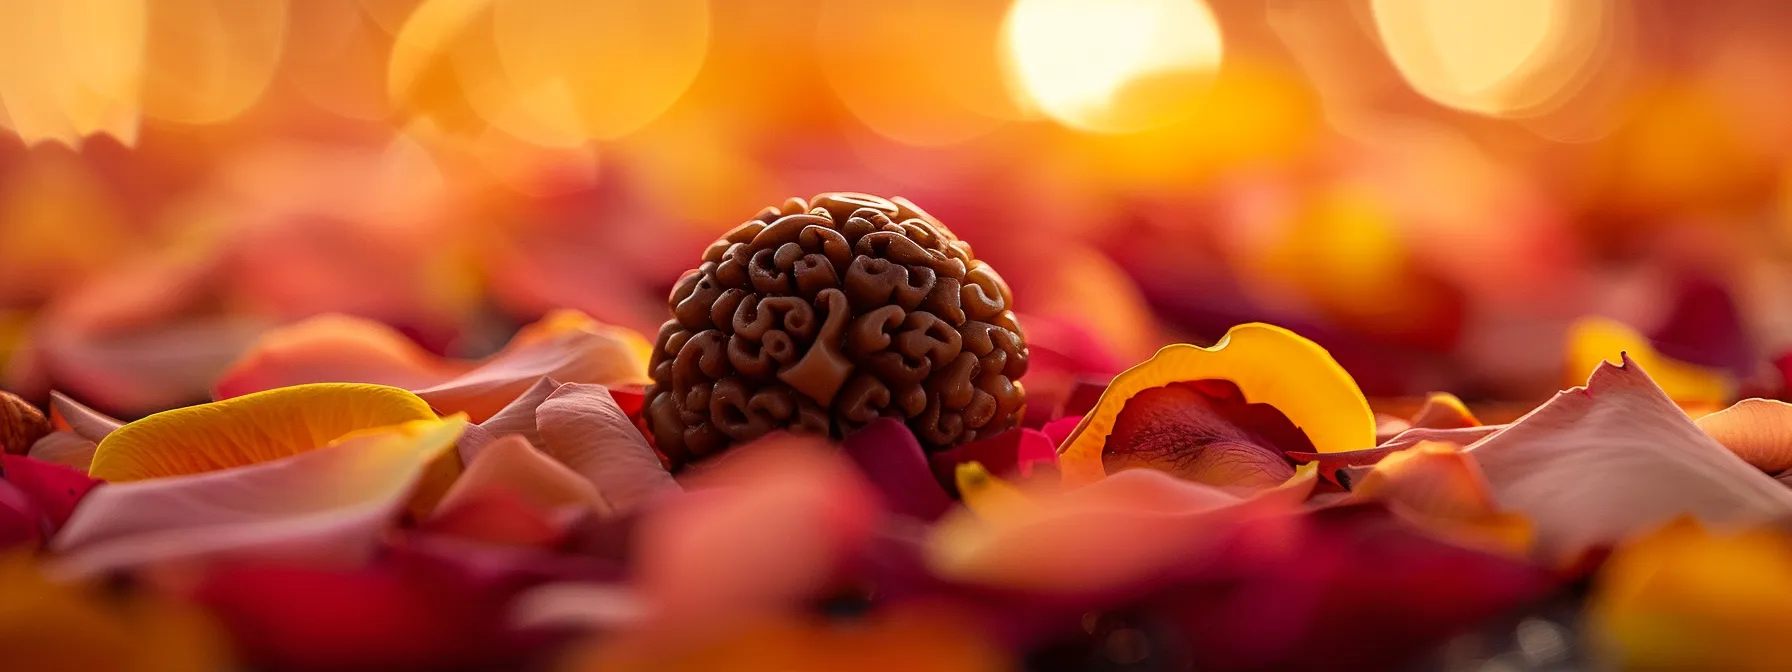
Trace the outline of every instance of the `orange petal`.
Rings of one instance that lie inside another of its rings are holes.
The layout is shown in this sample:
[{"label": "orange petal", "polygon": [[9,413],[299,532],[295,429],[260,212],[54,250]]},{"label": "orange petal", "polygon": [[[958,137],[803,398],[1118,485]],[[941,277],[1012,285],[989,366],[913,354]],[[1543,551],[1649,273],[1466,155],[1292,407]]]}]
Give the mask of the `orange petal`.
[{"label": "orange petal", "polygon": [[1362,497],[1398,502],[1410,508],[1441,517],[1466,518],[1495,512],[1496,508],[1490,488],[1478,465],[1455,445],[1426,441],[1408,449],[1392,453],[1380,460],[1367,475],[1352,487],[1352,491]]},{"label": "orange petal", "polygon": [[1746,525],[1792,516],[1792,490],[1752,467],[1700,430],[1633,360],[1621,366],[1600,365],[1584,387],[1563,391],[1529,414],[1466,449],[1481,466],[1500,506],[1531,518],[1537,525],[1538,550],[1546,556],[1571,561],[1589,550],[1619,541],[1683,515],[1693,515],[1708,523]]},{"label": "orange petal", "polygon": [[536,509],[545,511],[567,506],[582,506],[601,513],[609,513],[609,508],[592,484],[562,464],[539,451],[521,436],[511,435],[499,439],[485,446],[466,468],[438,505],[440,509],[447,510],[468,497],[493,490],[509,492]]},{"label": "orange petal", "polygon": [[1481,423],[1459,398],[1447,392],[1432,392],[1412,417],[1410,421],[1411,427],[1438,429],[1452,429],[1481,426]]},{"label": "orange petal", "polygon": [[214,398],[225,399],[263,390],[316,382],[361,382],[413,389],[436,385],[466,371],[472,365],[443,359],[422,349],[404,335],[378,321],[343,315],[320,315],[267,332],[220,377],[214,388]]},{"label": "orange petal", "polygon": [[1284,328],[1258,323],[1235,326],[1211,348],[1178,343],[1162,349],[1150,359],[1118,375],[1060,449],[1060,464],[1067,483],[1078,484],[1098,480],[1105,475],[1102,458],[1104,447],[1126,402],[1141,392],[1173,383],[1206,380],[1226,380],[1236,385],[1247,402],[1269,404],[1305,433],[1318,452],[1341,452],[1375,446],[1376,422],[1366,400],[1349,374],[1320,346]]},{"label": "orange petal", "polygon": [[955,479],[960,498],[968,509],[985,519],[1000,519],[1030,509],[1032,505],[1021,491],[1000,478],[990,474],[979,462],[960,463],[956,468]]},{"label": "orange petal", "polygon": [[[986,518],[964,508],[949,513],[932,531],[927,543],[927,562],[934,571],[947,579],[1007,588],[1068,593],[1108,589],[1165,570],[1215,538],[1208,532],[1261,511],[1293,510],[1307,493],[1297,488],[1286,492],[1269,490],[1257,499],[1244,500],[1220,488],[1183,480],[1160,471],[1142,469],[1122,471],[1089,485],[1035,500],[1034,507],[1005,507],[1001,515]],[[1307,469],[1298,482],[1310,489],[1313,473]]]},{"label": "orange petal", "polygon": [[68,582],[45,576],[34,558],[27,554],[8,554],[0,562],[0,624],[0,656],[8,670],[114,670],[120,672],[163,672],[175,670],[220,670],[234,667],[229,658],[229,641],[200,607],[141,587],[124,589],[99,582]]},{"label": "orange petal", "polygon": [[1535,537],[1534,527],[1525,516],[1498,510],[1486,478],[1472,457],[1453,444],[1425,441],[1413,447],[1390,454],[1377,463],[1351,490],[1358,497],[1389,502],[1403,515],[1442,537],[1464,545],[1522,555],[1529,552]]},{"label": "orange petal", "polygon": [[431,463],[450,451],[466,424],[461,418],[451,418],[405,428],[366,433],[324,448],[234,469],[124,483],[109,483],[88,493],[50,545],[63,571],[81,575],[157,562],[222,557],[314,562],[363,561],[389,530]]},{"label": "orange petal", "polygon": [[1676,402],[1684,405],[1720,407],[1731,399],[1737,387],[1736,381],[1725,371],[1680,361],[1659,353],[1641,333],[1626,324],[1602,317],[1583,317],[1569,328],[1565,386],[1577,386],[1602,363],[1617,363],[1625,355],[1650,371],[1650,377]]},{"label": "orange petal", "polygon": [[1792,650],[1785,646],[1785,634],[1792,625],[1792,542],[1779,530],[1761,529],[1722,533],[1710,531],[1691,519],[1680,519],[1618,548],[1601,568],[1589,607],[1590,625],[1614,669],[1743,670],[1779,670],[1792,668]]},{"label": "orange petal", "polygon": [[1792,469],[1792,404],[1774,400],[1752,398],[1740,401],[1726,409],[1700,417],[1695,422],[1705,433],[1749,463],[1769,474],[1776,474]]},{"label": "orange petal", "polygon": [[126,425],[111,433],[99,444],[90,473],[96,478],[116,482],[207,472],[259,463],[311,451],[353,431],[436,418],[435,413],[417,396],[397,388],[369,384],[331,383],[285,387],[217,402],[162,412]]}]

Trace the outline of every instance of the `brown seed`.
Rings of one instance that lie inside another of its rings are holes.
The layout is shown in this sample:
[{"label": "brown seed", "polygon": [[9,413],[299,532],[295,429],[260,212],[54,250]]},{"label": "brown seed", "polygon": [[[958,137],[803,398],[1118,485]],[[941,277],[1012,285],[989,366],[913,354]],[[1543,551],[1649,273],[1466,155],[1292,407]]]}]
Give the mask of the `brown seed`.
[{"label": "brown seed", "polygon": [[40,410],[20,397],[0,390],[0,449],[9,454],[24,455],[37,440],[49,434],[52,430],[51,424]]},{"label": "brown seed", "polygon": [[1025,393],[1019,379],[1026,371],[1030,353],[1012,311],[1013,296],[1003,279],[942,224],[906,201],[853,193],[829,193],[810,199],[792,198],[732,231],[705,250],[702,263],[678,282],[668,300],[668,317],[651,360],[654,384],[646,390],[647,422],[661,451],[675,468],[777,429],[842,436],[881,416],[900,418],[916,433],[924,450],[939,451],[1016,427],[1024,411]]}]

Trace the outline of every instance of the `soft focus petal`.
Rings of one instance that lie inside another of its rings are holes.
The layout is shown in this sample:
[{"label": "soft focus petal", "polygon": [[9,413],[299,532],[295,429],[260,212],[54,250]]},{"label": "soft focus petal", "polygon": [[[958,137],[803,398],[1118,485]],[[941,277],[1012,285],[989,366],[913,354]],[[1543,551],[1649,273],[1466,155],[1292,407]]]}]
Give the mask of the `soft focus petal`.
[{"label": "soft focus petal", "polygon": [[343,315],[321,315],[266,332],[214,385],[214,397],[226,399],[258,391],[315,382],[359,382],[418,389],[444,382],[472,367],[468,364],[446,360],[428,352],[391,327],[377,321]]},{"label": "soft focus petal", "polygon": [[1792,514],[1792,491],[1758,471],[1701,431],[1635,363],[1627,358],[1624,366],[1600,365],[1583,387],[1564,391],[1529,414],[1469,447],[1469,453],[1481,465],[1501,507],[1530,517],[1537,525],[1538,551],[1546,557],[1571,560],[1589,549],[1613,543],[1686,514],[1715,525],[1747,525]]},{"label": "soft focus petal", "polygon": [[1240,498],[1214,487],[1182,480],[1160,471],[1129,470],[1055,497],[1042,499],[1035,508],[997,517],[985,518],[965,509],[951,513],[933,530],[928,547],[928,564],[940,575],[953,580],[1054,593],[1092,592],[1134,581],[1179,562],[1197,549],[1216,540],[1208,533],[1244,516]]},{"label": "soft focus petal", "polygon": [[577,311],[558,311],[520,330],[501,351],[475,362],[441,358],[423,351],[391,328],[369,320],[339,316],[315,318],[269,332],[215,385],[214,395],[222,399],[283,386],[323,382],[364,382],[391,385],[413,390],[441,413],[466,412],[477,423],[492,417],[545,377],[560,381],[609,385],[645,385],[649,344],[638,333],[596,321]]},{"label": "soft focus petal", "polygon": [[575,654],[560,670],[564,672],[630,671],[655,672],[708,672],[716,670],[922,670],[933,672],[999,672],[1015,668],[1007,654],[979,635],[977,628],[950,613],[920,608],[903,608],[853,621],[818,621],[783,615],[755,622],[694,644],[654,647],[614,641]]},{"label": "soft focus petal", "polygon": [[142,589],[121,589],[116,585],[55,581],[43,575],[28,554],[8,554],[0,562],[0,634],[0,657],[6,669],[24,671],[58,671],[177,672],[189,670],[220,670],[232,668],[227,642],[210,617],[196,606]]},{"label": "soft focus petal", "polygon": [[310,567],[272,564],[232,564],[208,573],[195,591],[195,599],[213,611],[230,632],[241,656],[256,669],[307,670],[370,670],[501,669],[505,656],[517,654],[503,636],[505,587],[482,581],[461,567],[420,557],[398,556],[365,568]]},{"label": "soft focus petal", "polygon": [[0,480],[0,551],[8,551],[21,547],[35,549],[49,534],[46,517],[31,496],[20,488],[7,481]]},{"label": "soft focus petal", "polygon": [[1060,463],[1068,482],[1087,482],[1099,479],[1104,472],[1101,460],[1106,441],[1127,401],[1141,392],[1173,383],[1218,379],[1235,384],[1247,402],[1271,405],[1304,432],[1318,452],[1337,452],[1374,446],[1375,420],[1364,397],[1348,374],[1320,346],[1283,328],[1255,323],[1236,326],[1209,348],[1183,344],[1167,346],[1147,361],[1117,376],[1060,451]]},{"label": "soft focus petal", "polygon": [[1792,650],[1785,645],[1785,635],[1792,626],[1792,542],[1779,530],[1754,529],[1725,533],[1711,531],[1691,520],[1678,520],[1618,548],[1601,568],[1589,607],[1591,628],[1609,661],[1625,669],[1726,670],[1782,670],[1792,666]]},{"label": "soft focus petal", "polygon": [[259,464],[199,474],[106,485],[85,497],[50,547],[61,555],[61,567],[72,574],[85,574],[161,561],[218,556],[256,556],[289,560],[336,561],[363,559],[390,527],[430,463],[452,448],[466,422],[451,417],[422,432],[395,430],[366,434],[323,448]]},{"label": "soft focus petal", "polygon": [[497,440],[487,446],[468,464],[438,506],[445,510],[458,504],[462,499],[493,491],[506,492],[521,498],[523,502],[542,511],[569,506],[581,506],[599,513],[609,513],[609,507],[592,484],[577,473],[538,450],[520,436],[512,435]]},{"label": "soft focus petal", "polygon": [[876,495],[853,468],[819,441],[795,437],[774,437],[730,451],[736,454],[694,480],[692,491],[647,512],[639,530],[634,566],[652,624],[686,632],[760,613],[788,608],[797,601],[814,597],[870,535],[877,511]]},{"label": "soft focus petal", "polygon": [[101,482],[68,466],[42,461],[31,457],[0,455],[0,478],[17,487],[34,501],[53,531],[65,525],[75,507]]},{"label": "soft focus petal", "polygon": [[1435,442],[1425,442],[1411,448],[1394,453],[1379,461],[1368,474],[1352,486],[1352,491],[1364,497],[1393,501],[1439,516],[1464,518],[1493,512],[1496,507],[1489,485],[1474,460],[1454,445]]},{"label": "soft focus petal", "polygon": [[434,418],[434,412],[415,395],[397,388],[364,384],[313,384],[276,389],[221,401],[159,413],[127,425],[111,433],[99,445],[93,461],[92,475],[108,481],[126,481],[215,471],[283,458],[318,448],[349,432]]},{"label": "soft focus petal", "polygon": [[[989,438],[962,444],[952,449],[928,455],[935,476],[942,482],[954,480],[957,466],[969,462],[977,462],[994,474],[1006,477],[1031,475],[1035,467],[1042,465],[1055,466],[1057,459],[1056,442],[1047,432],[1030,428],[1018,428]],[[1076,420],[1070,419],[1069,424],[1059,426],[1067,431],[1074,426]]]},{"label": "soft focus petal", "polygon": [[[472,493],[437,507],[433,515],[419,526],[421,533],[444,535],[484,544],[540,548],[552,548],[566,539],[574,517],[554,515],[555,511],[541,508],[524,501],[524,497],[506,489],[488,489]],[[578,513],[575,509],[566,513]]]},{"label": "soft focus petal", "polygon": [[1435,429],[1453,429],[1479,426],[1482,424],[1458,397],[1446,392],[1432,392],[1410,419],[1411,427]]},{"label": "soft focus petal", "polygon": [[1533,527],[1524,517],[1499,510],[1484,475],[1472,457],[1453,444],[1426,442],[1389,455],[1351,487],[1357,497],[1388,502],[1443,538],[1465,545],[1521,555],[1529,553],[1535,534]]},{"label": "soft focus petal", "polygon": [[1752,465],[1769,474],[1777,474],[1792,469],[1792,404],[1774,400],[1753,398],[1740,401],[1726,409],[1700,417],[1694,422],[1698,427],[1718,442]]},{"label": "soft focus petal", "polygon": [[1729,402],[1736,389],[1736,383],[1732,376],[1723,370],[1679,361],[1658,352],[1644,336],[1626,324],[1602,317],[1586,317],[1575,322],[1569,329],[1565,386],[1575,386],[1604,362],[1617,363],[1621,357],[1627,357],[1643,365],[1663,391],[1677,403],[1692,405],[1722,405]]},{"label": "soft focus petal", "polygon": [[545,376],[566,383],[607,385],[647,385],[650,381],[647,377],[647,356],[651,347],[639,334],[623,328],[600,323],[580,313],[566,311],[551,315],[519,332],[504,349],[482,362],[477,368],[446,382],[415,391],[443,413],[466,412],[477,422],[491,417]]},{"label": "soft focus petal", "polygon": [[876,490],[887,510],[928,521],[935,520],[951,506],[951,499],[929,466],[927,455],[910,429],[902,421],[891,418],[878,418],[847,437],[842,450]]},{"label": "soft focus petal", "polygon": [[546,454],[583,477],[592,484],[611,512],[619,513],[635,508],[656,495],[677,490],[677,486],[641,433],[629,420],[604,386],[569,383],[560,387],[543,402],[536,411],[538,430]]}]

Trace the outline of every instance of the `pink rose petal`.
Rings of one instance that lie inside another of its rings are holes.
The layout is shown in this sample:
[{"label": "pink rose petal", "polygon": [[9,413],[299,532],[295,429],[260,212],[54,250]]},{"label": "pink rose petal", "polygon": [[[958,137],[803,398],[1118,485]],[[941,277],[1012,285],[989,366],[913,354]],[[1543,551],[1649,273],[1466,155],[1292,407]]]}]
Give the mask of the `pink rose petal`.
[{"label": "pink rose petal", "polygon": [[1626,357],[1623,366],[1601,364],[1584,387],[1563,391],[1534,411],[1467,448],[1482,467],[1501,508],[1523,514],[1536,522],[1539,553],[1564,560],[1652,529],[1678,516],[1690,515],[1715,525],[1749,525],[1792,515],[1792,491],[1742,460],[1701,431],[1633,361]]},{"label": "pink rose petal", "polygon": [[74,576],[163,561],[228,557],[257,557],[337,563],[364,559],[399,516],[427,465],[451,446],[465,423],[450,419],[413,437],[394,433],[374,433],[279,460],[200,474],[110,484],[87,493],[50,545],[60,556],[60,570]]},{"label": "pink rose petal", "polygon": [[676,491],[678,486],[653,450],[603,386],[569,383],[558,387],[536,410],[537,428],[545,453],[591,482],[613,512],[626,511],[663,492]]}]

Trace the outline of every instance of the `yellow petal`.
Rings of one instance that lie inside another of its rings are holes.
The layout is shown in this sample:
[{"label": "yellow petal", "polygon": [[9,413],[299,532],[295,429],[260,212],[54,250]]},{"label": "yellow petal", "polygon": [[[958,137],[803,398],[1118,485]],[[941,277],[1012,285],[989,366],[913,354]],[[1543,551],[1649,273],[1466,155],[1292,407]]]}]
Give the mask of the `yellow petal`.
[{"label": "yellow petal", "polygon": [[329,565],[363,564],[390,532],[404,503],[415,494],[431,463],[452,450],[467,425],[463,417],[452,417],[357,434],[326,447],[274,461],[205,473],[106,485],[87,494],[51,543],[59,575],[89,576],[117,570],[166,563],[182,564],[217,559],[247,559]]},{"label": "yellow petal", "polygon": [[0,636],[0,658],[8,670],[56,671],[111,670],[122,672],[174,672],[180,670],[217,670],[233,668],[227,656],[227,642],[215,623],[199,607],[142,589],[118,590],[92,583],[54,581],[43,575],[28,554],[10,554],[0,559]]},{"label": "yellow petal", "polygon": [[1767,528],[1719,534],[1688,518],[1676,521],[1651,534],[1619,547],[1602,567],[1589,608],[1591,627],[1606,654],[1624,669],[1777,670],[1792,668],[1792,649],[1784,645],[1785,634],[1792,625],[1792,542],[1782,533]]},{"label": "yellow petal", "polygon": [[1770,474],[1776,474],[1792,468],[1792,404],[1774,400],[1752,398],[1740,401],[1726,409],[1700,417],[1695,422],[1700,429],[1752,465]]},{"label": "yellow petal", "polygon": [[91,475],[109,481],[126,481],[220,470],[274,460],[313,450],[354,431],[436,418],[428,404],[410,392],[392,387],[364,384],[325,383],[280,388],[221,401],[163,412],[128,424],[111,433],[100,444],[94,456]]},{"label": "yellow petal", "polygon": [[1576,321],[1569,329],[1565,388],[1584,385],[1590,374],[1603,362],[1620,363],[1620,356],[1625,353],[1649,372],[1650,377],[1676,402],[1683,406],[1721,406],[1729,401],[1736,389],[1736,381],[1725,371],[1676,360],[1658,352],[1645,336],[1626,324],[1606,318],[1589,316]]},{"label": "yellow petal", "polygon": [[[428,462],[419,478],[407,507],[414,519],[422,520],[431,514],[463,473],[463,464],[457,451],[450,450],[437,455]],[[432,418],[409,421],[395,425],[374,427],[345,433],[324,447],[331,447],[358,440],[394,438],[415,442],[438,430],[445,421],[457,424],[466,423],[467,417],[464,413],[457,413],[441,419]]]},{"label": "yellow petal", "polygon": [[1321,346],[1288,330],[1267,324],[1253,323],[1236,326],[1210,348],[1178,343],[1161,349],[1152,358],[1120,374],[1110,384],[1097,403],[1060,448],[1060,465],[1067,483],[1086,483],[1103,478],[1102,452],[1120,412],[1130,398],[1143,391],[1178,382],[1220,379],[1235,383],[1247,402],[1271,404],[1305,433],[1318,452],[1337,452],[1374,447],[1376,423],[1368,403],[1352,378]]}]

